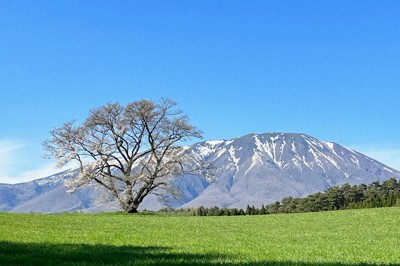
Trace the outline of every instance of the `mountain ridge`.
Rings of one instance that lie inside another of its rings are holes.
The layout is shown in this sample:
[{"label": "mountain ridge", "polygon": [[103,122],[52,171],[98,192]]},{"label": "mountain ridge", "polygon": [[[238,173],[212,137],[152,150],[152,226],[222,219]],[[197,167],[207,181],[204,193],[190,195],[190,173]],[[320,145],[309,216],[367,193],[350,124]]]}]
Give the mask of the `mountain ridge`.
[{"label": "mountain ridge", "polygon": [[[220,180],[208,187],[203,196],[196,198],[193,202],[183,205],[183,207],[213,206],[232,207],[243,207],[240,194],[246,191],[248,203],[258,205],[281,199],[283,193],[287,196],[302,196],[324,190],[329,187],[345,183],[357,184],[362,181],[367,183],[376,180],[386,179],[393,175],[399,177],[399,171],[384,165],[373,159],[333,142],[321,141],[306,134],[298,133],[287,133],[273,132],[275,133],[252,134],[226,141],[206,141],[193,146],[196,150],[205,159],[221,169],[221,161],[225,162],[224,170],[216,175]],[[256,186],[262,186],[264,190],[259,190]],[[214,202],[210,204],[210,199],[214,198]],[[225,196],[221,200],[221,194]]]},{"label": "mountain ridge", "polygon": [[[274,202],[288,196],[297,197],[302,197],[316,192],[323,191],[330,187],[346,183],[355,184],[383,181],[393,177],[400,179],[400,172],[373,159],[363,154],[333,142],[320,140],[304,133],[291,133],[274,132],[259,134],[253,133],[228,140],[208,140],[194,144],[188,147],[188,152],[212,165],[215,171],[213,178],[208,178],[200,176],[181,176],[174,179],[174,184],[182,190],[183,194],[180,200],[169,198],[170,206],[179,208],[204,206],[209,207],[215,206],[222,207],[244,207],[248,204],[258,206]],[[98,211],[117,209],[116,205],[95,206],[95,199],[98,192],[91,188],[85,188],[68,197],[63,182],[66,178],[70,178],[78,172],[71,171],[59,173],[50,177],[13,185],[0,184],[0,210],[7,211],[23,212]],[[142,203],[142,208],[151,209],[157,209],[163,207],[163,202],[151,195]]]}]

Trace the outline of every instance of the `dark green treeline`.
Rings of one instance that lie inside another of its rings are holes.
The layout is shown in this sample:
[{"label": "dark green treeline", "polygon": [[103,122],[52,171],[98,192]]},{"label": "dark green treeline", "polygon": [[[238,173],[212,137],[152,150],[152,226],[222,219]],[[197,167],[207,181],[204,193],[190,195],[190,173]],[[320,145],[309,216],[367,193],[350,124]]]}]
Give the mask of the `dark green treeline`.
[{"label": "dark green treeline", "polygon": [[347,183],[341,186],[332,187],[323,192],[316,193],[303,198],[296,198],[288,197],[269,205],[262,205],[260,209],[253,206],[249,206],[245,209],[212,207],[210,208],[203,207],[187,209],[162,209],[157,213],[168,213],[182,215],[209,216],[225,216],[248,215],[259,215],[285,213],[290,213],[313,212],[351,209],[385,207],[400,206],[400,182],[393,178],[381,183],[377,181],[367,185],[364,184],[351,186]]}]

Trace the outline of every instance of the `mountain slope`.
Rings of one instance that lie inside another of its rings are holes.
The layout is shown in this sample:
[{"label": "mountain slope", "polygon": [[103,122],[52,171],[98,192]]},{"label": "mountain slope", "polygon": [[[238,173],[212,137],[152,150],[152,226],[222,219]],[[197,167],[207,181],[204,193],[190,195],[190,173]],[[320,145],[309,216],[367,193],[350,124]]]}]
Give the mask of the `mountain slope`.
[{"label": "mountain slope", "polygon": [[94,206],[94,202],[96,197],[96,193],[93,189],[87,188],[80,190],[73,194],[68,194],[63,182],[68,178],[74,177],[77,173],[76,171],[67,171],[45,178],[43,178],[28,182],[12,185],[4,184],[0,184],[0,211],[27,212],[68,212],[91,208]]},{"label": "mountain slope", "polygon": [[381,181],[393,177],[400,178],[400,172],[362,154],[332,142],[325,142],[304,134],[266,133],[268,134],[252,134],[228,141],[208,141],[194,145],[192,149],[194,153],[213,164],[216,170],[215,180],[194,200],[182,206],[185,207],[209,206],[234,207],[242,207],[248,204],[257,206],[279,200],[287,196],[300,197],[323,190],[335,185],[343,184],[347,182],[351,184],[368,183],[377,180]]},{"label": "mountain slope", "polygon": [[[183,194],[180,200],[167,199],[172,207],[196,207],[201,206],[238,207],[243,208],[248,204],[258,206],[276,201],[288,196],[302,197],[315,192],[322,191],[334,185],[368,183],[378,180],[382,181],[393,177],[400,178],[400,172],[362,154],[332,142],[325,142],[304,134],[284,133],[268,133],[264,134],[251,134],[231,140],[207,141],[195,144],[188,149],[194,155],[212,164],[215,172],[214,177],[210,179],[198,176],[178,176],[174,182],[182,190]],[[118,209],[115,204],[100,207],[95,204],[95,199],[99,192],[90,188],[86,188],[68,196],[63,184],[65,179],[73,177],[76,173],[72,171],[58,174],[50,177],[16,185],[0,184],[0,211],[31,212],[91,211],[112,210]],[[144,201],[141,207],[148,209],[158,209],[162,207],[162,202],[152,195]]]}]

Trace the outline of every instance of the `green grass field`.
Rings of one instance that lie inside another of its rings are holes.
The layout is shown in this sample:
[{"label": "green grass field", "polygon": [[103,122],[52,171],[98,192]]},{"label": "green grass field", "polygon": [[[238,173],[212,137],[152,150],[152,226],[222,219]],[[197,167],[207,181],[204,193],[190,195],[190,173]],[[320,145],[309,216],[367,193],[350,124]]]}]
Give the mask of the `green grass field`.
[{"label": "green grass field", "polygon": [[210,217],[169,216],[151,215],[131,215],[119,213],[105,214],[53,214],[49,215],[0,213],[0,265],[182,265],[362,265],[400,265],[400,208],[372,209],[314,213],[272,215],[260,216]]}]

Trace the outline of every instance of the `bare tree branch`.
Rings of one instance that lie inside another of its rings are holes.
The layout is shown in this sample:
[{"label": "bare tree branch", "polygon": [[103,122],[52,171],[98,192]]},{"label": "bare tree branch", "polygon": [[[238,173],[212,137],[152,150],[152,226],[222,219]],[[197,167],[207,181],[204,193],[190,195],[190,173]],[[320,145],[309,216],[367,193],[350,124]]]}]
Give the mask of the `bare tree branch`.
[{"label": "bare tree branch", "polygon": [[143,199],[151,193],[159,194],[162,189],[169,189],[172,179],[178,175],[189,172],[199,172],[201,163],[179,146],[180,142],[195,138],[201,138],[202,132],[189,123],[188,117],[180,110],[176,109],[176,103],[168,99],[162,99],[158,102],[143,100],[132,102],[125,106],[115,103],[109,103],[101,107],[90,110],[89,115],[82,125],[76,127],[75,122],[67,122],[61,127],[50,131],[51,138],[43,143],[48,158],[56,158],[59,166],[63,166],[72,161],[77,161],[80,167],[79,174],[76,179],[70,180],[67,184],[71,190],[88,185],[96,185],[107,190],[125,212],[136,212]]}]

